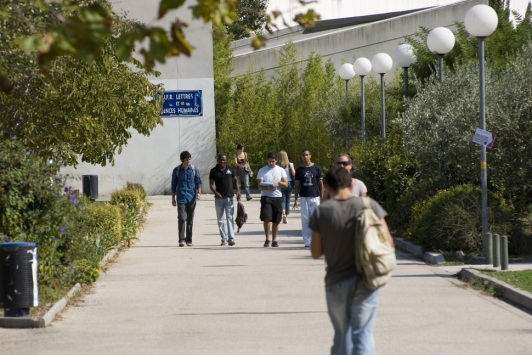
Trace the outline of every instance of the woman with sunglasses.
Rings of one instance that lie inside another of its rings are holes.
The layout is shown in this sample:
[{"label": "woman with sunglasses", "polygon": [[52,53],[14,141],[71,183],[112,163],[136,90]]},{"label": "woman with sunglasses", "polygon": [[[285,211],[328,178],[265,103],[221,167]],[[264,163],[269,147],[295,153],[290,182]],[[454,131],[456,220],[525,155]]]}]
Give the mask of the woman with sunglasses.
[{"label": "woman with sunglasses", "polygon": [[[355,197],[367,197],[367,189],[365,184],[361,180],[355,179],[353,176],[352,181],[352,195]],[[343,166],[347,170],[352,174],[354,173],[354,166],[351,158],[347,153],[342,153],[336,157],[335,164]]]}]

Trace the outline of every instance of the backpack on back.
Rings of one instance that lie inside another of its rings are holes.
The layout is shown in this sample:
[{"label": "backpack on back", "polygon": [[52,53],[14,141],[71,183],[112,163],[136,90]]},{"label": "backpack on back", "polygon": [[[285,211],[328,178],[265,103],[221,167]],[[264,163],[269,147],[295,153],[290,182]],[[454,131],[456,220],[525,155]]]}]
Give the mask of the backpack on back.
[{"label": "backpack on back", "polygon": [[[181,164],[176,167],[176,175],[177,179],[179,177],[180,169]],[[195,178],[196,174],[196,168],[191,164],[190,166],[193,172],[193,175]]]},{"label": "backpack on back", "polygon": [[369,289],[374,289],[385,284],[390,279],[392,272],[396,265],[395,248],[391,246],[386,237],[384,228],[371,206],[370,198],[362,198],[364,202],[364,207],[362,211],[357,214],[357,219],[355,231],[355,258],[356,270],[363,278],[366,285]]}]

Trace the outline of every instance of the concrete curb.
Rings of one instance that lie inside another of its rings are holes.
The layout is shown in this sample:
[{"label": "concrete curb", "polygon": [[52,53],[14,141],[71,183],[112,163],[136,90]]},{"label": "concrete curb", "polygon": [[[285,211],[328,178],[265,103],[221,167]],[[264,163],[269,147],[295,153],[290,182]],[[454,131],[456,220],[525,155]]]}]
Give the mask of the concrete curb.
[{"label": "concrete curb", "polygon": [[490,284],[502,293],[502,297],[507,300],[513,303],[530,311],[532,311],[532,294],[526,291],[518,289],[502,281],[492,277],[486,275],[475,269],[467,268],[463,268],[460,273],[460,279],[466,280],[479,279]]},{"label": "concrete curb", "polygon": [[423,252],[422,247],[411,242],[407,241],[402,238],[395,237],[394,240],[396,247],[405,251],[419,258],[421,258],[430,264],[436,264],[445,263],[445,259],[441,254],[433,252]]}]

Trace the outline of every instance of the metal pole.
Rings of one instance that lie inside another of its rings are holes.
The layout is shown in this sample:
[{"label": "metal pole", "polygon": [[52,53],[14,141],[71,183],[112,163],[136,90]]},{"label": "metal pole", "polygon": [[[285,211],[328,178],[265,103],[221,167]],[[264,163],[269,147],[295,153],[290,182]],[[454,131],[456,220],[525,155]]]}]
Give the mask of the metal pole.
[{"label": "metal pole", "polygon": [[501,250],[501,270],[508,270],[508,240],[507,236],[503,235],[500,238]]},{"label": "metal pole", "polygon": [[490,233],[486,233],[485,236],[485,250],[486,260],[486,264],[493,264],[493,241],[492,234]]},{"label": "metal pole", "polygon": [[384,106],[385,108],[384,89],[384,74],[380,73],[381,79],[381,138],[386,138],[385,118],[385,111]]},{"label": "metal pole", "polygon": [[[346,153],[349,153],[349,142],[348,144],[349,138],[349,127],[348,123],[346,123],[345,132],[345,141]],[[345,80],[346,84],[346,108],[348,104],[348,80]]]},{"label": "metal pole", "polygon": [[500,239],[499,234],[493,234],[493,267],[499,267],[500,265]]},{"label": "metal pole", "polygon": [[438,54],[438,58],[439,74],[439,82],[442,83],[443,81],[443,54]]},{"label": "metal pole", "polygon": [[408,67],[404,67],[404,95],[405,97],[408,96]]},{"label": "metal pole", "polygon": [[[487,175],[486,152],[486,146],[482,145],[481,148],[480,160],[481,176],[481,200],[482,222],[482,231],[483,235],[488,234],[488,216],[487,207],[488,203],[487,188]],[[486,129],[485,124],[485,90],[484,67],[484,38],[479,37],[479,44],[478,48],[479,52],[479,61],[480,101],[480,127],[483,131]]]},{"label": "metal pole", "polygon": [[361,121],[362,141],[362,145],[364,149],[365,147],[365,140],[366,142],[365,135],[365,104],[364,85],[364,76],[361,76]]}]

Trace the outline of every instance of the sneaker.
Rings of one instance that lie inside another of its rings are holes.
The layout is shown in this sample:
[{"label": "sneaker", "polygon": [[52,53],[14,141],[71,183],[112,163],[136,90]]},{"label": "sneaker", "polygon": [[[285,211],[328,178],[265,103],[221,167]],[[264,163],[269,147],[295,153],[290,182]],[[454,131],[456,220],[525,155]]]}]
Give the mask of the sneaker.
[{"label": "sneaker", "polygon": [[310,247],[310,245],[305,245],[305,247]]},{"label": "sneaker", "polygon": [[264,247],[269,247],[270,245],[270,241],[268,240],[266,240],[264,244]]},{"label": "sneaker", "polygon": [[271,246],[274,247],[279,247],[278,242],[277,241],[273,241]]},{"label": "sneaker", "polygon": [[221,246],[226,246],[227,244],[225,241],[221,243]]},{"label": "sneaker", "polygon": [[183,242],[179,242],[179,247],[184,247],[185,245],[185,243]]},{"label": "sneaker", "polygon": [[193,243],[188,243],[187,241],[186,245],[190,247],[190,246],[194,246]]},{"label": "sneaker", "polygon": [[236,244],[234,240],[230,240],[228,244],[230,245],[228,246],[232,246]]},{"label": "sneaker", "polygon": [[247,197],[247,201],[253,200],[252,199],[252,197]]},{"label": "sneaker", "polygon": [[288,216],[284,215],[283,214],[282,219],[283,224],[287,224],[287,217]]}]

